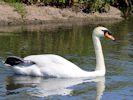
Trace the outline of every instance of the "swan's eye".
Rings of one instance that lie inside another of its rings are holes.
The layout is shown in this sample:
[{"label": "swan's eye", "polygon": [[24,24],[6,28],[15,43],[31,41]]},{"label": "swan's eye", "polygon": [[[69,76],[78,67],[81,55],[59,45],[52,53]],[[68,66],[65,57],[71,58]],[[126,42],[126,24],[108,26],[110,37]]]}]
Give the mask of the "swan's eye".
[{"label": "swan's eye", "polygon": [[112,33],[108,30],[101,30],[104,32],[104,36],[105,34],[112,35]]},{"label": "swan's eye", "polygon": [[111,35],[112,35],[112,33],[108,31],[108,34]]}]

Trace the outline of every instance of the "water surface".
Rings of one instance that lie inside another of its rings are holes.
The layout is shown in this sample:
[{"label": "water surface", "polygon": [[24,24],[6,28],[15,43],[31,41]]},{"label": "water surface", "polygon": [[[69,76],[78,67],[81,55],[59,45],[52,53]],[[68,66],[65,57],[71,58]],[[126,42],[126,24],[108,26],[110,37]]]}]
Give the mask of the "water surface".
[{"label": "water surface", "polygon": [[38,54],[45,54],[49,53],[61,55],[62,56],[76,64],[80,67],[85,70],[92,71],[95,69],[95,56],[93,47],[92,42],[91,35],[93,28],[97,26],[97,24],[87,24],[81,25],[73,24],[65,25],[57,27],[50,27],[48,24],[47,28],[42,27],[35,29],[36,26],[26,30],[25,26],[20,27],[17,31],[12,27],[6,28],[6,30],[0,30],[0,55],[1,59],[0,66],[0,100],[132,100],[133,96],[133,72],[132,74],[133,66],[133,17],[128,20],[115,23],[100,23],[105,26],[112,31],[117,40],[116,42],[111,41],[107,39],[102,39],[102,43],[104,54],[106,64],[107,72],[106,76],[94,79],[62,79],[50,78],[34,77],[14,75],[10,68],[6,67],[2,64],[2,60],[5,60],[7,56],[15,55],[17,56],[24,57],[29,55]]}]

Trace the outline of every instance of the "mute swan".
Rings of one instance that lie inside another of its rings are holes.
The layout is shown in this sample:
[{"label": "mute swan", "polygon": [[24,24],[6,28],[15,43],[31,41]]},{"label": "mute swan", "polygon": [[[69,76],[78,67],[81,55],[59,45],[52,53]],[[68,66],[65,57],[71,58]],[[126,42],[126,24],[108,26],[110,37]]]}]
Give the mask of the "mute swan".
[{"label": "mute swan", "polygon": [[5,62],[5,65],[10,65],[12,70],[17,74],[23,75],[38,76],[53,77],[64,78],[68,78],[85,77],[90,77],[88,78],[95,77],[104,76],[106,71],[105,67],[104,58],[101,45],[100,38],[101,37],[106,37],[112,40],[115,40],[111,33],[107,28],[99,26],[100,27],[97,27],[93,30],[93,34],[92,35],[95,52],[96,58],[96,67],[95,71],[90,72],[83,70],[76,65],[71,62],[60,56],[51,54],[37,55],[33,55],[25,57],[24,59],[17,57],[12,56],[7,58]]}]

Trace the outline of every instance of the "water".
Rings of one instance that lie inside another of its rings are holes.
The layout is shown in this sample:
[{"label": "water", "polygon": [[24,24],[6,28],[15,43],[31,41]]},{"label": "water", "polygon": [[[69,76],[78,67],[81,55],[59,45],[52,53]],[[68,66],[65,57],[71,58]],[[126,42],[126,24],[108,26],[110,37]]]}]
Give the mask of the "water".
[{"label": "water", "polygon": [[57,54],[62,56],[76,64],[85,70],[91,71],[95,69],[95,56],[92,43],[91,34],[93,28],[98,24],[87,24],[79,25],[71,23],[66,25],[62,24],[52,25],[36,26],[28,27],[30,26],[12,27],[0,27],[0,55],[1,59],[0,66],[0,100],[132,100],[133,98],[133,72],[132,74],[133,66],[133,18],[128,19],[128,20],[115,23],[111,23],[107,22],[106,23],[100,22],[99,23],[109,28],[114,34],[117,40],[115,43],[107,39],[102,39],[102,43],[104,54],[106,64],[107,72],[106,76],[94,79],[62,79],[50,78],[34,77],[14,75],[10,68],[6,67],[2,64],[2,60],[5,60],[7,56],[15,55],[18,56],[23,57],[34,54],[44,54],[48,53]]}]

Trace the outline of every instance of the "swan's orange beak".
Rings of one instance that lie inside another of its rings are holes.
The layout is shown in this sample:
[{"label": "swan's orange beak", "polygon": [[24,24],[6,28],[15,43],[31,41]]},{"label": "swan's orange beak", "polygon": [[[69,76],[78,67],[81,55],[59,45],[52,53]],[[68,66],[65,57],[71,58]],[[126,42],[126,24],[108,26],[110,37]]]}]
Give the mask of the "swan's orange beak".
[{"label": "swan's orange beak", "polygon": [[116,39],[114,37],[107,32],[105,33],[105,37],[106,37],[114,41]]}]

